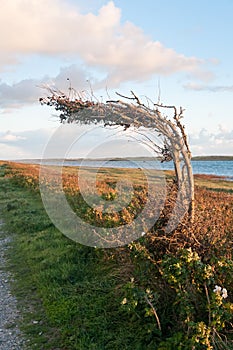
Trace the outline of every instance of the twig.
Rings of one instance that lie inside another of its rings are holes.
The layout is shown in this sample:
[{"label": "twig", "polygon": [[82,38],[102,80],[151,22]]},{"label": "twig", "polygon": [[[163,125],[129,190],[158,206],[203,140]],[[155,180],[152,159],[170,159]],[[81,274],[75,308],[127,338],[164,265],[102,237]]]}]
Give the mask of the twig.
[{"label": "twig", "polygon": [[161,90],[160,81],[160,77],[158,80],[158,102],[156,103],[160,104],[161,96]]},{"label": "twig", "polygon": [[158,325],[159,330],[162,331],[160,321],[156,311],[153,305],[150,300],[149,300],[147,296],[145,296],[145,299],[148,304],[149,304],[152,309]]},{"label": "twig", "polygon": [[129,97],[121,94],[117,92],[115,92],[116,94],[117,95],[123,98],[131,100],[135,100],[135,98],[133,97]]},{"label": "twig", "polygon": [[132,94],[134,98],[137,102],[139,105],[143,105],[140,101],[138,97],[137,97],[133,91],[131,91],[131,95]]},{"label": "twig", "polygon": [[208,290],[206,283],[205,281],[204,286],[206,295],[208,304],[208,310],[209,314],[208,312],[209,318],[209,326],[211,323],[211,315],[210,304],[210,300]]}]

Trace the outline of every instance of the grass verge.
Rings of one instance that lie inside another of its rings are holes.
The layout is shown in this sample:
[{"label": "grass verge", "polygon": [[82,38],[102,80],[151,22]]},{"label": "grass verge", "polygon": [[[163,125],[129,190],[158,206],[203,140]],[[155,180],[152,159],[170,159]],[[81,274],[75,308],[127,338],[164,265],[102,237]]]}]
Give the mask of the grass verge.
[{"label": "grass verge", "polygon": [[85,247],[71,241],[64,236],[52,225],[45,212],[39,195],[25,188],[21,188],[10,179],[4,178],[4,170],[2,167],[0,181],[0,200],[1,214],[5,221],[5,229],[14,239],[8,252],[9,268],[15,277],[13,285],[13,290],[19,301],[19,306],[23,314],[23,321],[21,327],[28,341],[28,349],[110,349],[140,349],[140,338],[135,339],[136,325],[129,330],[129,320],[119,307],[122,299],[122,293],[118,289],[119,279],[123,284],[124,278],[122,274],[121,267],[116,261],[106,260],[104,253],[93,248]]}]

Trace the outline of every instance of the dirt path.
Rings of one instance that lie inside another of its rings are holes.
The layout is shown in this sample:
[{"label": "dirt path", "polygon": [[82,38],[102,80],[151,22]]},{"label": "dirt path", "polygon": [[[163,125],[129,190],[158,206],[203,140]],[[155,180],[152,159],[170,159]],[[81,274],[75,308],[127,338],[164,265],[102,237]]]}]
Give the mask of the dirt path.
[{"label": "dirt path", "polygon": [[17,325],[17,319],[19,319],[19,313],[17,309],[17,301],[15,297],[11,294],[10,285],[10,281],[11,277],[9,273],[5,270],[5,266],[6,260],[5,255],[10,239],[4,237],[1,230],[3,223],[0,219],[0,350],[21,350],[24,348],[23,343],[22,336],[19,329]]}]

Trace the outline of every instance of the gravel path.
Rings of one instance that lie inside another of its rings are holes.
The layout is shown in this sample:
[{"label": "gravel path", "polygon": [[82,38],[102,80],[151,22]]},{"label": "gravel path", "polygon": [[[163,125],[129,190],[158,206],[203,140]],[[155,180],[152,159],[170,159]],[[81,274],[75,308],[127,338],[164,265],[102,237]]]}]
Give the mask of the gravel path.
[{"label": "gravel path", "polygon": [[4,268],[6,262],[5,253],[10,240],[11,239],[2,237],[1,231],[1,227],[3,223],[0,219],[0,350],[20,350],[24,349],[22,336],[18,327],[16,323],[19,318],[19,312],[17,309],[17,301],[15,297],[11,295],[10,286],[10,282],[11,276]]}]

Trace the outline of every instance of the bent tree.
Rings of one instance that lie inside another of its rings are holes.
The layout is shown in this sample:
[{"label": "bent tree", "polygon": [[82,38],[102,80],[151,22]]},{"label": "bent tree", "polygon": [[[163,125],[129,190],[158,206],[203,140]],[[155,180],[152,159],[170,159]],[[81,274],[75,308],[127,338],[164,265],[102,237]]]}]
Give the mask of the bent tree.
[{"label": "bent tree", "polygon": [[[154,103],[147,98],[144,104],[135,93],[131,90],[131,96],[127,96],[117,93],[117,100],[109,99],[104,102],[97,99],[92,93],[84,92],[78,92],[71,88],[67,94],[57,89],[46,86],[47,96],[39,98],[40,104],[51,106],[59,113],[60,123],[99,124],[108,127],[120,127],[124,130],[132,129],[136,135],[144,135],[144,139],[150,146],[162,162],[173,161],[175,172],[175,176],[177,187],[177,193],[176,202],[173,209],[174,219],[166,229],[170,231],[176,227],[181,217],[188,212],[192,221],[194,217],[194,182],[191,163],[191,154],[184,125],[181,122],[184,110],[181,106],[178,110],[175,106],[165,105],[161,103]],[[154,142],[150,135],[159,135],[161,142]],[[139,137],[137,142],[142,142]],[[171,116],[168,116],[169,112]]]}]

